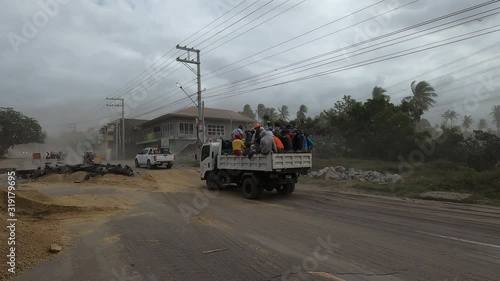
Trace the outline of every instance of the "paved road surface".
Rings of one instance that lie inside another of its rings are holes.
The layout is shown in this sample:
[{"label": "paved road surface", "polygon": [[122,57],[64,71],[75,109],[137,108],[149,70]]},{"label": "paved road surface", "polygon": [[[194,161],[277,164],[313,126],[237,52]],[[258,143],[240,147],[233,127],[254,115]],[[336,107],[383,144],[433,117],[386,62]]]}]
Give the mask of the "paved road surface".
[{"label": "paved road surface", "polygon": [[[392,281],[411,280],[471,281],[500,280],[500,209],[439,202],[393,199],[332,193],[321,187],[298,185],[295,193],[289,198],[268,193],[259,201],[244,200],[239,192],[229,190],[203,195],[205,191],[200,183],[192,187],[179,186],[175,191],[167,192],[137,193],[135,197],[144,202],[126,213],[110,219],[100,226],[97,222],[79,227],[81,231],[95,229],[89,234],[76,237],[71,248],[67,249],[52,260],[44,263],[15,279],[19,281],[88,280],[124,281],[129,280],[153,281],[184,280],[302,280]],[[119,237],[115,243],[103,243],[106,237]],[[175,169],[153,173],[174,173]]]}]

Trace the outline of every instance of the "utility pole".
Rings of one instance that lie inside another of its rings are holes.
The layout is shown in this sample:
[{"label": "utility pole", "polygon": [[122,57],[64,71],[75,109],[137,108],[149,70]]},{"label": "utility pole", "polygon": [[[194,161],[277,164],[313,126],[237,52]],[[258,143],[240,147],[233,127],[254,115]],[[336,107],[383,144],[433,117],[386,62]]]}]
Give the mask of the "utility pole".
[{"label": "utility pole", "polygon": [[[204,126],[203,119],[203,109],[201,95],[201,78],[200,63],[201,65],[200,58],[200,50],[198,49],[184,47],[177,45],[176,48],[182,50],[187,51],[187,59],[181,59],[179,56],[176,60],[183,63],[192,71],[196,74],[197,78],[197,97],[198,119],[197,130],[198,134],[199,142],[198,144],[200,148],[205,141],[205,129],[200,127]],[[190,52],[196,52],[196,60],[190,58]],[[187,64],[196,64],[197,66],[196,71]]]},{"label": "utility pole", "polygon": [[[120,106],[122,107],[121,128],[121,138],[120,136],[121,142],[121,156],[123,160],[125,157],[125,127],[124,108],[124,99],[122,98],[106,98],[106,100],[120,101],[122,103],[120,104],[106,104],[106,106],[111,106],[113,107]],[[119,128],[115,128],[116,131]]]}]

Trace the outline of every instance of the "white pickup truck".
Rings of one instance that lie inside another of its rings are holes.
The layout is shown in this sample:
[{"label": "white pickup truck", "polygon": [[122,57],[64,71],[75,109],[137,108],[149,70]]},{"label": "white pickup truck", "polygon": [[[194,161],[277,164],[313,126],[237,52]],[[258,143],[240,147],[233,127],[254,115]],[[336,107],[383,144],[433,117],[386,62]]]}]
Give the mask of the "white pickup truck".
[{"label": "white pickup truck", "polygon": [[213,143],[205,144],[202,148],[200,160],[200,174],[201,180],[206,180],[207,188],[212,190],[232,184],[240,185],[243,195],[248,199],[256,199],[262,194],[263,190],[271,191],[275,190],[279,193],[288,194],[293,193],[299,176],[307,173],[312,166],[312,153],[275,153],[267,155],[257,154],[250,159],[246,156],[224,155],[221,152],[221,146],[219,142]]},{"label": "white pickup truck", "polygon": [[173,166],[175,159],[175,155],[171,153],[170,148],[144,148],[140,153],[136,155],[135,160],[135,167],[139,167],[142,165],[146,165],[148,169],[164,165],[169,169]]}]

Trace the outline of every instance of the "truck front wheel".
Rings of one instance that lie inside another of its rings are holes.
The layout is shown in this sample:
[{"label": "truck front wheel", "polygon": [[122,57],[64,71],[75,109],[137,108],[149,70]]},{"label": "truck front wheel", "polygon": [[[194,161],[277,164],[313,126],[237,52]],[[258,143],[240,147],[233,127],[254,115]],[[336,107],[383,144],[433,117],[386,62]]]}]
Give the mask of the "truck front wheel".
[{"label": "truck front wheel", "polygon": [[250,199],[255,199],[259,197],[263,191],[263,188],[260,186],[258,184],[252,177],[248,177],[243,180],[242,187],[242,192],[245,198]]},{"label": "truck front wheel", "polygon": [[214,173],[215,172],[209,172],[206,176],[206,185],[209,190],[213,191],[218,190],[219,187],[216,181],[216,177]]}]

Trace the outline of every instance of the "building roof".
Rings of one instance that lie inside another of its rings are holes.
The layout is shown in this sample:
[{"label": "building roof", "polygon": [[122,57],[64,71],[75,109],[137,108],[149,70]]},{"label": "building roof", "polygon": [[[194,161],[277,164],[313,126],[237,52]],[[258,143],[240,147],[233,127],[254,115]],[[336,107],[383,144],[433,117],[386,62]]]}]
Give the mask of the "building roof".
[{"label": "building roof", "polygon": [[[205,119],[210,119],[231,120],[235,122],[249,123],[253,123],[256,121],[252,119],[234,111],[228,110],[209,108],[204,108]],[[151,120],[144,123],[141,126],[153,124],[160,122],[172,117],[190,117],[194,118],[198,117],[198,107],[192,106],[174,112],[163,115]]]}]

